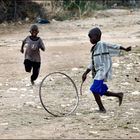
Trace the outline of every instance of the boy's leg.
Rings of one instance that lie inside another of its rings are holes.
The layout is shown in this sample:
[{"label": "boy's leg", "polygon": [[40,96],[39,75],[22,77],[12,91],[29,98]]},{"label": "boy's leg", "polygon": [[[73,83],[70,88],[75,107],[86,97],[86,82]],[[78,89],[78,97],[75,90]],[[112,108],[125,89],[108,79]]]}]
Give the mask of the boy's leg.
[{"label": "boy's leg", "polygon": [[32,62],[30,60],[26,59],[24,61],[25,71],[27,72],[31,72],[32,64]]},{"label": "boy's leg", "polygon": [[94,96],[97,104],[98,104],[99,108],[100,111],[105,113],[106,111],[106,110],[103,105],[101,99],[100,95],[96,94],[93,93]]},{"label": "boy's leg", "polygon": [[107,96],[111,96],[116,97],[119,99],[119,107],[122,103],[123,97],[123,93],[115,93],[108,91],[104,94]]},{"label": "boy's leg", "polygon": [[106,111],[102,103],[101,98],[100,96],[105,95],[103,94],[107,91],[108,87],[104,84],[103,83],[104,80],[94,80],[92,85],[91,85],[90,89],[92,92],[99,107],[99,109],[100,111],[105,113]]},{"label": "boy's leg", "polygon": [[31,83],[34,84],[34,82],[37,78],[39,74],[40,66],[40,62],[33,62],[33,72],[31,76]]}]

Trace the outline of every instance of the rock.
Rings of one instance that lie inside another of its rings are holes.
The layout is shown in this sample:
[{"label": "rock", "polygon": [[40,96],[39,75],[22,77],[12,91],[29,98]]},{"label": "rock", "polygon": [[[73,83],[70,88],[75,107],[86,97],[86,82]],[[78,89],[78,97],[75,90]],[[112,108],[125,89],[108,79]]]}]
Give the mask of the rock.
[{"label": "rock", "polygon": [[15,88],[10,88],[7,90],[17,91],[19,89]]},{"label": "rock", "polygon": [[18,21],[18,24],[22,25],[22,22],[20,21]]},{"label": "rock", "polygon": [[101,128],[100,131],[109,131],[109,129],[105,128]]},{"label": "rock", "polygon": [[35,103],[33,102],[27,102],[23,104],[26,106],[32,107],[36,107]]},{"label": "rock", "polygon": [[136,83],[137,82],[140,82],[140,79],[139,78],[135,78]]},{"label": "rock", "polygon": [[19,89],[15,88],[10,88],[6,91],[9,93],[10,92],[15,92]]},{"label": "rock", "polygon": [[28,91],[31,93],[34,93],[32,89]]},{"label": "rock", "polygon": [[140,95],[140,92],[139,91],[135,91],[130,94],[134,95]]},{"label": "rock", "polygon": [[131,111],[134,111],[134,108],[130,108]]},{"label": "rock", "polygon": [[127,124],[131,124],[131,122],[127,122]]},{"label": "rock", "polygon": [[76,113],[77,116],[82,115],[82,113]]},{"label": "rock", "polygon": [[28,123],[30,124],[33,123],[29,121]]},{"label": "rock", "polygon": [[42,80],[38,79],[36,82],[36,85],[40,85],[40,84]]},{"label": "rock", "polygon": [[126,65],[128,66],[126,67],[133,67],[133,64],[131,63]]},{"label": "rock", "polygon": [[39,108],[43,108],[40,106],[36,106],[36,108],[41,109]]},{"label": "rock", "polygon": [[120,84],[124,85],[130,85],[130,83],[126,82],[124,82]]},{"label": "rock", "polygon": [[72,68],[72,71],[78,71],[78,68]]},{"label": "rock", "polygon": [[104,116],[100,115],[100,118],[105,119],[110,118],[110,116]]},{"label": "rock", "polygon": [[113,63],[113,67],[119,67],[119,64],[117,63]]},{"label": "rock", "polygon": [[140,21],[137,21],[136,24],[140,25]]},{"label": "rock", "polygon": [[89,131],[89,133],[97,134],[99,132],[95,131]]},{"label": "rock", "polygon": [[29,84],[24,85],[27,87],[30,87],[32,85],[28,83]]},{"label": "rock", "polygon": [[8,125],[8,123],[0,123],[1,127],[2,126]]},{"label": "rock", "polygon": [[117,3],[115,3],[110,7],[115,8],[118,6]]},{"label": "rock", "polygon": [[116,99],[113,97],[108,97],[107,100],[108,100],[112,101]]},{"label": "rock", "polygon": [[132,132],[140,132],[140,129],[136,127],[133,127],[132,130]]},{"label": "rock", "polygon": [[19,90],[23,91],[27,91],[27,89],[26,88],[22,88]]},{"label": "rock", "polygon": [[22,98],[26,95],[22,94],[21,93],[20,98]]},{"label": "rock", "polygon": [[89,134],[96,134],[97,136],[98,132],[96,131],[89,131]]},{"label": "rock", "polygon": [[4,23],[3,24],[2,22],[2,26],[5,27],[8,25]]},{"label": "rock", "polygon": [[57,22],[57,20],[53,19],[52,18],[52,22]]},{"label": "rock", "polygon": [[27,18],[26,16],[25,21],[28,22],[29,20],[28,16]]},{"label": "rock", "polygon": [[61,103],[61,107],[66,107],[66,105],[62,104]]},{"label": "rock", "polygon": [[129,112],[124,112],[129,115],[133,115],[133,113]]},{"label": "rock", "polygon": [[93,127],[94,126],[90,126],[91,130]]}]

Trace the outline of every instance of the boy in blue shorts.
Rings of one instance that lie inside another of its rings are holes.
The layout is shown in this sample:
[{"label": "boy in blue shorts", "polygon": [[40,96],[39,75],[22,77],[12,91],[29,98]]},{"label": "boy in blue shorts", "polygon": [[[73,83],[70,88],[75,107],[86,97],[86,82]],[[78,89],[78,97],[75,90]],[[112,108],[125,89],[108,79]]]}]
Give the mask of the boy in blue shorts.
[{"label": "boy in blue shorts", "polygon": [[94,28],[90,30],[88,35],[90,39],[90,42],[94,45],[91,49],[92,57],[92,61],[90,65],[89,65],[87,69],[82,76],[82,81],[84,82],[86,79],[88,73],[92,70],[92,75],[94,79],[93,83],[90,88],[90,89],[92,92],[99,107],[99,111],[105,113],[106,111],[106,110],[103,105],[101,100],[101,96],[105,95],[108,96],[113,96],[118,98],[119,100],[119,105],[123,104],[122,103],[123,95],[123,93],[114,93],[110,91],[108,91],[108,87],[107,86],[104,82],[111,78],[112,74],[111,75],[112,69],[112,62],[111,58],[112,56],[116,56],[120,54],[120,50],[129,51],[131,51],[131,47],[124,48],[124,47],[117,45],[107,44],[109,43],[103,42],[101,40],[102,31],[98,28]]}]

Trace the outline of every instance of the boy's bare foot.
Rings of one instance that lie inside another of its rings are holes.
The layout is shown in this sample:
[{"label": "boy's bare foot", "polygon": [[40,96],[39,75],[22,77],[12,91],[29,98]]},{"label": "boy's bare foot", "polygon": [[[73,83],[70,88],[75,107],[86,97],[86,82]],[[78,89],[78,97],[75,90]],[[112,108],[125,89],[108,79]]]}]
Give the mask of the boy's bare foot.
[{"label": "boy's bare foot", "polygon": [[31,80],[31,84],[34,85],[34,81]]},{"label": "boy's bare foot", "polygon": [[106,109],[104,108],[102,108],[98,110],[100,111],[98,112],[102,113],[106,113]]},{"label": "boy's bare foot", "polygon": [[122,103],[123,97],[123,93],[119,93],[119,98],[118,96],[119,100],[119,107]]}]

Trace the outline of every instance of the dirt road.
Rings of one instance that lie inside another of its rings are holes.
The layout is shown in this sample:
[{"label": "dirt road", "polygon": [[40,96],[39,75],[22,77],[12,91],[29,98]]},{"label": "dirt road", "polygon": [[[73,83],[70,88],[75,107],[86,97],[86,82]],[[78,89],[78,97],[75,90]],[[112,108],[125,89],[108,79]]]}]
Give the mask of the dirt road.
[{"label": "dirt road", "polygon": [[[46,46],[46,51],[41,53],[42,61],[40,73],[34,87],[30,86],[30,74],[25,73],[23,63],[24,56],[19,52],[22,40],[29,34],[29,24],[13,25],[9,26],[5,24],[0,24],[0,64],[1,68],[0,73],[0,138],[17,139],[22,138],[26,139],[49,138],[58,139],[75,138],[89,139],[87,138],[98,139],[129,139],[140,138],[140,17],[139,19],[140,11],[138,10],[131,11],[129,10],[119,10],[109,10],[102,12],[98,12],[95,17],[91,18],[74,21],[62,21],[64,22],[53,21],[49,24],[45,25],[39,25],[40,32],[39,34],[42,38]],[[129,53],[124,53],[119,57],[113,59],[113,80],[108,82],[109,90],[124,92],[124,99],[121,107],[118,106],[118,100],[115,98],[102,97],[105,106],[107,110],[107,114],[102,114],[95,111],[98,109],[93,96],[89,91],[89,87],[92,81],[91,75],[89,75],[87,80],[84,85],[83,90],[83,94],[80,98],[80,101],[77,109],[72,115],[65,117],[53,117],[45,111],[41,105],[38,94],[40,82],[45,75],[51,72],[56,71],[66,72],[75,82],[78,88],[80,87],[82,74],[86,68],[90,61],[90,50],[91,46],[87,35],[89,30],[96,26],[100,27],[103,33],[102,40],[112,43],[120,44],[125,47],[132,45],[132,51]]]}]

